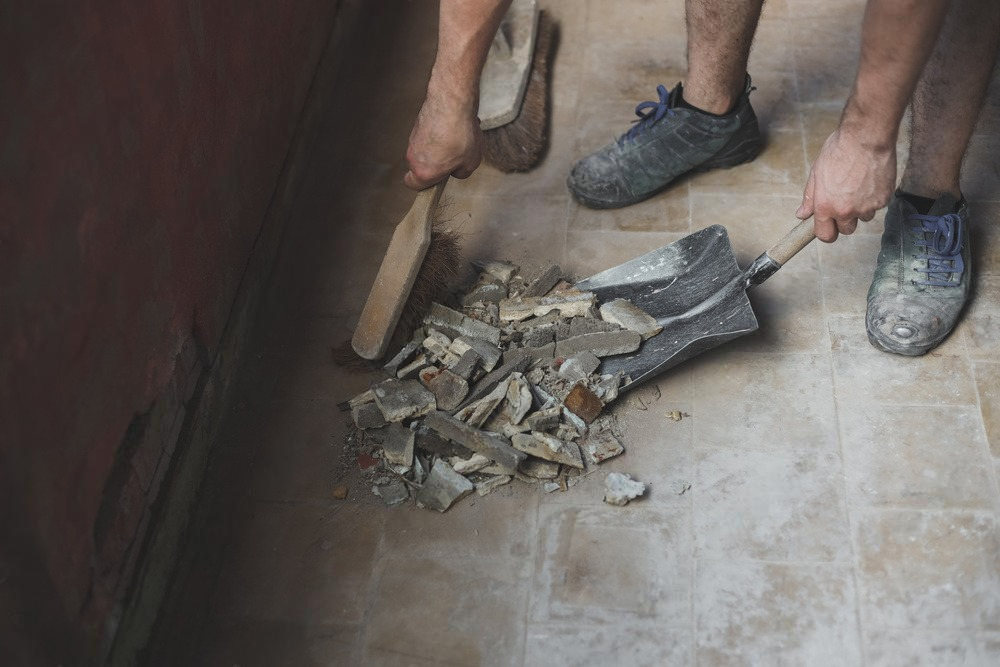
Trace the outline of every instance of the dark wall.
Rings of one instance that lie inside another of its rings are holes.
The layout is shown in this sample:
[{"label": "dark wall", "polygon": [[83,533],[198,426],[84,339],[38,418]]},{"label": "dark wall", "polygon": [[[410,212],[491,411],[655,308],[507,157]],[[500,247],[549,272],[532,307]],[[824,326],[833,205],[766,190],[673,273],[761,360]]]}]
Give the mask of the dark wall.
[{"label": "dark wall", "polygon": [[[55,598],[34,605],[65,616],[57,620],[73,627],[93,595],[94,528],[105,488],[130,424],[164,392],[184,345],[193,341],[210,360],[281,170],[300,112],[340,0],[185,0],[42,2],[0,2],[0,505],[8,579],[19,579],[22,588]],[[36,582],[18,576],[23,562],[34,563]],[[89,627],[86,641],[104,629]]]}]

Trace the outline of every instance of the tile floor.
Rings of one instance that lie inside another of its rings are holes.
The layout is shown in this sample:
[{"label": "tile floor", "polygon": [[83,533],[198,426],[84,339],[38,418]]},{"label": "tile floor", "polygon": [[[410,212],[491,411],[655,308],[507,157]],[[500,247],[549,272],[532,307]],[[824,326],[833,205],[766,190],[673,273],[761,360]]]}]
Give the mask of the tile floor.
[{"label": "tile floor", "polygon": [[[405,145],[434,53],[435,3],[401,2],[376,12],[322,133],[288,230],[267,311],[242,373],[241,397],[211,466],[203,508],[205,535],[195,551],[174,625],[180,628],[156,661],[213,665],[1000,665],[1000,330],[1000,193],[995,160],[1000,141],[1000,86],[994,85],[966,164],[965,189],[975,220],[977,293],[962,323],[940,350],[917,360],[883,354],[868,346],[863,308],[881,231],[877,222],[831,246],[813,244],[751,296],[762,330],[693,360],[630,394],[616,409],[627,453],[600,468],[628,472],[651,485],[648,497],[623,509],[602,504],[602,474],[553,496],[522,484],[461,503],[444,515],[411,507],[386,508],[361,485],[343,502],[331,498],[347,422],[335,404],[364,390],[373,376],[346,373],[330,362],[329,346],[349,337],[392,230],[413,197],[400,183]],[[470,259],[509,259],[529,269],[555,262],[577,277],[587,276],[714,223],[725,223],[744,266],[790,227],[811,159],[835,123],[855,68],[862,0],[769,0],[752,57],[753,102],[767,133],[767,148],[754,164],[691,178],[659,197],[620,212],[589,211],[571,202],[563,182],[571,162],[625,129],[634,105],[683,77],[685,44],[682,0],[542,0],[563,28],[553,74],[553,123],[549,155],[532,174],[504,175],[487,168],[446,190]],[[674,409],[690,415],[678,423],[664,416]]]}]

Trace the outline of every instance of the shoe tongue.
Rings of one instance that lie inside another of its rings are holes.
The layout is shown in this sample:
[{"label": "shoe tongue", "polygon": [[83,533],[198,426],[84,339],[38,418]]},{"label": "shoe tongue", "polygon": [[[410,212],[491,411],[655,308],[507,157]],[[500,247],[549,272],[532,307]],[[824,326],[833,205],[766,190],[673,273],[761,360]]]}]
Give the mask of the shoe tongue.
[{"label": "shoe tongue", "polygon": [[946,193],[937,199],[927,214],[931,216],[943,216],[948,214],[957,212],[959,201],[952,195]]}]

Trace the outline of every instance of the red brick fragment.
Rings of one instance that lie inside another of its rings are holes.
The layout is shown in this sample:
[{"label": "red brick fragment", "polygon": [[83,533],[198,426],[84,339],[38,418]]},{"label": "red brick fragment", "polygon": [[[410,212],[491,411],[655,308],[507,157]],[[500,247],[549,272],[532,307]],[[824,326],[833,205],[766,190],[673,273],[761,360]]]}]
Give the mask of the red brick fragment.
[{"label": "red brick fragment", "polygon": [[593,422],[600,413],[603,408],[603,403],[598,397],[583,384],[576,384],[564,400],[565,407],[589,424]]}]

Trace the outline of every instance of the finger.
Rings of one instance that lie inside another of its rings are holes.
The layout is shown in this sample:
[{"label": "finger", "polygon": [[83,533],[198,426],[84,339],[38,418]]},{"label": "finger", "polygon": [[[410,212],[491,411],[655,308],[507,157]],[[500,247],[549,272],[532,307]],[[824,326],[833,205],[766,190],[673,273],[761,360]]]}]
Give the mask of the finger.
[{"label": "finger", "polygon": [[837,240],[838,236],[838,227],[836,222],[833,218],[816,216],[814,223],[814,227],[816,238],[827,243],[831,243]]},{"label": "finger", "polygon": [[409,188],[417,191],[425,189],[428,184],[425,184],[425,181],[417,177],[412,170],[408,170],[405,174],[403,178],[404,185]]},{"label": "finger", "polygon": [[875,215],[875,211],[874,210],[865,213],[859,217],[859,221],[867,222],[871,221]]},{"label": "finger", "polygon": [[858,218],[849,218],[847,219],[837,221],[837,228],[840,234],[850,235],[855,232],[858,224]]},{"label": "finger", "polygon": [[802,202],[795,215],[798,219],[803,220],[807,219],[814,214],[814,206],[813,202],[814,188],[814,178],[811,173],[804,191]]}]

